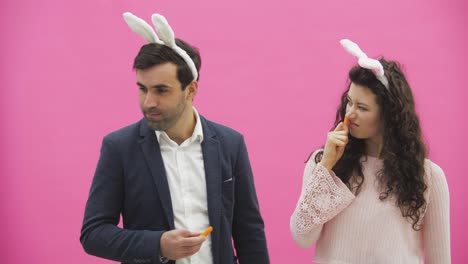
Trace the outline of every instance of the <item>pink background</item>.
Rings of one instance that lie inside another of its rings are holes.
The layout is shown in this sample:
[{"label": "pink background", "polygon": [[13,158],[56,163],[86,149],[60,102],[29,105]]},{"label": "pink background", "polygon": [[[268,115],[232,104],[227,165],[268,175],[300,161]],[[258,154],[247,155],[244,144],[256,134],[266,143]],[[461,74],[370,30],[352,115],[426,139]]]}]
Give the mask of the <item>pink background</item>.
[{"label": "pink background", "polygon": [[415,95],[425,137],[430,150],[430,158],[441,166],[446,173],[451,195],[451,234],[453,263],[465,263],[468,259],[466,248],[468,229],[464,224],[468,221],[466,196],[467,146],[466,90],[467,30],[468,3],[463,0],[403,0],[383,1],[369,0],[289,1],[253,0],[221,1],[212,0],[176,1],[84,0],[80,1],[26,0],[6,0],[0,4],[1,50],[0,128],[1,218],[1,263],[110,263],[85,254],[78,241],[85,204],[103,136],[140,118],[132,61],[143,41],[129,30],[120,15],[125,11],[130,11],[148,20],[152,12],[160,12],[166,16],[178,36],[200,47],[203,60],[199,94],[194,103],[202,115],[232,127],[245,134],[255,175],[257,190],[264,219],[272,263],[310,263],[314,249],[302,250],[294,244],[289,232],[289,219],[299,195],[304,162],[309,152],[323,144],[327,130],[331,127],[338,102],[346,81],[347,71],[356,62],[340,48],[338,39],[347,37],[359,43],[370,56],[383,55],[403,62]]}]

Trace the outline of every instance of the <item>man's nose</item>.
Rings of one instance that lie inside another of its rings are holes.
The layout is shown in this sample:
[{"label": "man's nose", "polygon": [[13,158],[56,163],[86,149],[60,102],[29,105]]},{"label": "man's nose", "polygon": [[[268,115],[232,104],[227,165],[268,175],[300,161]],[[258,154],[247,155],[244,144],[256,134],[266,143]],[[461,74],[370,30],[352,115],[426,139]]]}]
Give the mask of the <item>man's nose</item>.
[{"label": "man's nose", "polygon": [[156,95],[150,92],[148,92],[145,96],[144,101],[144,103],[143,101],[145,107],[150,108],[157,107],[159,103],[159,97]]}]

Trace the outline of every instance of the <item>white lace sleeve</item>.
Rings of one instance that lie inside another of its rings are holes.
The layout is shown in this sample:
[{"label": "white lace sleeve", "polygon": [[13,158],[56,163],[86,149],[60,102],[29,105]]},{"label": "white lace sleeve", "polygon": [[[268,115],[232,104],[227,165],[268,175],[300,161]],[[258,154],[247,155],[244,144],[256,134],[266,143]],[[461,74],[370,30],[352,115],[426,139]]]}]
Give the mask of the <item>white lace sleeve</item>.
[{"label": "white lace sleeve", "polygon": [[341,180],[320,164],[315,164],[314,155],[307,163],[304,172],[304,180],[301,195],[295,210],[291,218],[290,225],[291,232],[296,243],[303,247],[309,247],[318,240],[323,224],[330,220],[349,205],[354,198],[353,194]]}]

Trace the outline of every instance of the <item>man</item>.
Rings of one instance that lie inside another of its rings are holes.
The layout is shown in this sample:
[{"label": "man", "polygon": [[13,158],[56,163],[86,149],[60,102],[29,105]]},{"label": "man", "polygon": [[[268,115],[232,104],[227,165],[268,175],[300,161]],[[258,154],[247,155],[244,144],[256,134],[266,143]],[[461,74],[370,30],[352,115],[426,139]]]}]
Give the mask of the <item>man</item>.
[{"label": "man", "polygon": [[[240,262],[256,264],[269,263],[263,221],[260,213],[247,151],[242,135],[231,129],[207,120],[193,108],[192,102],[198,91],[198,73],[202,62],[198,52],[184,41],[176,39],[174,43],[190,57],[183,57],[180,50],[169,45],[152,43],[143,46],[134,61],[139,91],[139,101],[144,118],[136,123],[107,135],[103,140],[100,157],[94,177],[86,207],[80,240],[87,253],[109,259],[126,263],[186,263],[215,264]],[[210,225],[214,231],[206,237],[199,234]],[[121,214],[124,228],[117,227]],[[232,246],[234,240],[235,254]]]}]

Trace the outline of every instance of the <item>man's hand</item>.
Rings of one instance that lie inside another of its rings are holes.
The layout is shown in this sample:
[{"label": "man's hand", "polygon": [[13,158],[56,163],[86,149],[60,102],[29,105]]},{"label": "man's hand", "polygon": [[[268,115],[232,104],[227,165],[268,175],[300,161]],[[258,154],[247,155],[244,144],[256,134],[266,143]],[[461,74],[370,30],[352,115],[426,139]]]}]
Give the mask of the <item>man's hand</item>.
[{"label": "man's hand", "polygon": [[179,230],[175,230],[167,231],[162,234],[160,242],[160,255],[166,258],[171,260],[175,260],[183,258],[188,257],[198,252],[201,246],[206,239],[206,236],[200,236],[200,233],[195,233],[185,230]]}]

